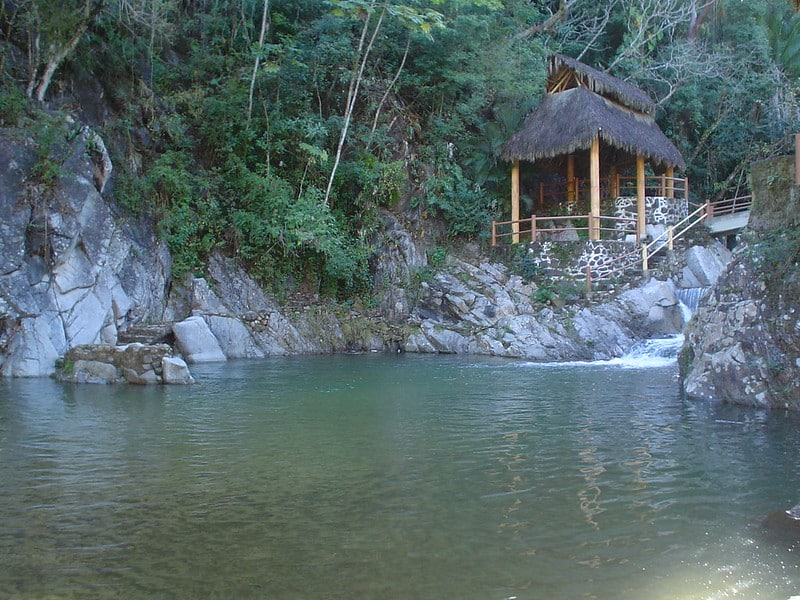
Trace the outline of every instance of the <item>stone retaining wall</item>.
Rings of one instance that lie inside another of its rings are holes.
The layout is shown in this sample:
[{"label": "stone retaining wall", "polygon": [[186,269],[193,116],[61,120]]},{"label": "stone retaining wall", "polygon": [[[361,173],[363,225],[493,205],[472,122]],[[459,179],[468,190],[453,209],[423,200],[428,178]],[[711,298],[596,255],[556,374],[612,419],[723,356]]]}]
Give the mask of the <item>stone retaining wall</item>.
[{"label": "stone retaining wall", "polygon": [[[602,279],[608,277],[626,263],[633,264],[639,259],[638,244],[619,241],[597,240],[586,240],[575,242],[536,242],[529,245],[529,260],[547,277],[569,277],[579,279],[585,278],[587,265],[591,270],[593,279]],[[620,259],[626,256],[630,259]]]},{"label": "stone retaining wall", "polygon": [[[680,221],[688,215],[688,201],[684,199],[663,197],[655,197],[647,196],[645,202],[646,224],[658,224],[666,226],[674,225]],[[618,197],[615,201],[615,207],[614,216],[620,218],[637,219],[637,197]],[[617,227],[622,230],[626,228],[624,223],[618,223]]]},{"label": "stone retaining wall", "polygon": [[61,381],[76,383],[92,383],[107,384],[122,383],[145,384],[186,384],[195,382],[182,358],[174,357],[172,348],[165,344],[146,345],[137,343],[133,343],[125,346],[115,346],[102,344],[77,346],[69,350],[64,357],[57,363],[56,378]]}]

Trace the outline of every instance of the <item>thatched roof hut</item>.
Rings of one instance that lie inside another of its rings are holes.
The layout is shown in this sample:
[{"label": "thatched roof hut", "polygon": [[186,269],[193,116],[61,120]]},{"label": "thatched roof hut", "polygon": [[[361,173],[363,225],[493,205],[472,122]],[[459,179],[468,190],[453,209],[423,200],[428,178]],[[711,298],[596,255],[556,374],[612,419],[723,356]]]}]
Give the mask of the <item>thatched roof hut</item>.
[{"label": "thatched roof hut", "polygon": [[538,107],[533,110],[516,133],[505,144],[500,156],[505,160],[523,160],[529,162],[589,150],[594,139],[598,137],[606,144],[634,156],[641,155],[656,167],[685,169],[685,163],[679,151],[661,131],[652,116],[655,106],[651,99],[637,87],[564,56],[554,55],[551,59],[548,72],[548,92]]},{"label": "thatched roof hut", "polygon": [[590,185],[590,239],[599,239],[601,161],[611,173],[617,174],[617,166],[636,162],[637,232],[640,239],[644,232],[645,190],[645,162],[662,171],[665,178],[672,182],[674,169],[685,169],[685,162],[678,149],[663,133],[654,120],[656,106],[646,93],[637,87],[563,55],[556,54],[550,57],[547,74],[547,93],[542,101],[524,121],[520,129],[504,145],[500,157],[512,162],[512,227],[516,233],[519,221],[520,161],[532,163],[546,159],[567,158],[567,188],[574,199],[576,155],[588,166]]}]

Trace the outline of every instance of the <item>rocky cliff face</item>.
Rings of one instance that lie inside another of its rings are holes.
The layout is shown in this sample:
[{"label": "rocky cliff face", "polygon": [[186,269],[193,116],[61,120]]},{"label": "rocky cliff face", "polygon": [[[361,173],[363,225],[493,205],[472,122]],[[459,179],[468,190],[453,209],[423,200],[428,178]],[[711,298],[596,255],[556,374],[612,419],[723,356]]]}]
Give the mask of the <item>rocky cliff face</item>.
[{"label": "rocky cliff face", "polygon": [[44,159],[32,141],[13,131],[0,130],[0,374],[7,376],[42,376],[53,374],[55,361],[73,346],[95,343],[116,343],[119,330],[132,321],[161,320],[166,306],[166,291],[170,281],[170,254],[146,224],[116,219],[102,195],[111,167],[101,141],[87,129],[77,128],[55,153]]},{"label": "rocky cliff face", "polygon": [[797,264],[800,253],[800,186],[794,185],[793,156],[754,164],[752,169],[753,205],[749,229],[742,237],[727,268],[714,287],[706,303],[699,308],[686,333],[686,341],[681,356],[681,370],[687,396],[763,407],[800,409],[800,269]]},{"label": "rocky cliff face", "polygon": [[[285,354],[399,350],[436,353],[476,353],[546,361],[606,359],[622,355],[639,339],[680,332],[684,322],[672,282],[654,280],[610,297],[607,302],[585,302],[577,298],[565,303],[546,297],[538,282],[526,282],[502,264],[482,256],[476,246],[432,270],[424,249],[392,214],[385,214],[383,231],[376,237],[374,308],[318,303],[279,305],[234,262],[220,254],[212,255],[204,277],[173,282],[169,250],[158,239],[153,224],[124,215],[103,195],[113,167],[100,138],[87,129],[74,126],[55,151],[44,154],[29,139],[12,131],[0,129],[0,375],[21,377],[53,375],[57,360],[73,348],[96,344],[111,349],[123,338],[134,342],[133,331],[148,323],[160,341],[168,340],[188,362],[262,357]],[[714,260],[697,260],[697,269],[688,264],[681,277],[690,282],[707,279]],[[697,256],[717,256],[701,248]],[[50,177],[43,177],[43,165],[50,169]]]}]

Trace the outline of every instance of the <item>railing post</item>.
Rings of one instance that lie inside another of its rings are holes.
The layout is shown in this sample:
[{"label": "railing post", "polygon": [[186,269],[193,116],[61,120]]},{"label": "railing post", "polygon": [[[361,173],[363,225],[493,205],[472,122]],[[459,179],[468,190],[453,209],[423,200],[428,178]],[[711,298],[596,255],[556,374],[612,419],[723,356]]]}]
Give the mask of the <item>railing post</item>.
[{"label": "railing post", "polygon": [[539,188],[539,205],[540,211],[544,206],[544,184],[540,181]]},{"label": "railing post", "polygon": [[670,251],[673,250],[673,245],[674,241],[673,234],[674,228],[673,226],[669,226],[667,231],[668,235],[668,248]]},{"label": "railing post", "polygon": [[648,260],[648,247],[646,243],[642,245],[642,259],[643,271],[646,275],[649,269]]},{"label": "railing post", "polygon": [[537,232],[536,219],[536,215],[532,215],[531,218],[531,242],[536,242]]},{"label": "railing post", "polygon": [[592,290],[592,283],[591,268],[588,264],[585,268],[586,278],[586,285],[587,299],[591,298]]},{"label": "railing post", "polygon": [[706,219],[709,220],[713,218],[714,212],[714,208],[712,203],[710,199],[706,199]]},{"label": "railing post", "polygon": [[661,197],[665,197],[667,196],[666,189],[666,178],[664,174],[663,173],[660,177],[660,195]]},{"label": "railing post", "polygon": [[494,220],[492,221],[491,232],[491,243],[492,247],[495,247],[497,242],[496,235],[496,221]]}]

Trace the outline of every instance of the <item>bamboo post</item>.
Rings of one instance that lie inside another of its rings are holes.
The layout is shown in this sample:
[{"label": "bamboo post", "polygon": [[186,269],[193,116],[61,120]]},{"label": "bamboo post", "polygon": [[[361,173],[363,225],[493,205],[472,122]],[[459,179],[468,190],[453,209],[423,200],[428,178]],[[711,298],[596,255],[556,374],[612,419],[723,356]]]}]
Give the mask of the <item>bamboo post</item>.
[{"label": "bamboo post", "polygon": [[669,184],[666,190],[666,196],[669,198],[674,198],[675,187],[674,178],[674,167],[667,167],[666,172],[666,177],[669,181]]},{"label": "bamboo post", "polygon": [[511,209],[512,243],[519,243],[520,194],[520,170],[519,159],[514,159],[512,167],[511,188]]},{"label": "bamboo post", "polygon": [[648,260],[648,248],[647,244],[642,244],[642,259],[643,271],[646,275],[649,269]]},{"label": "bamboo post", "polygon": [[674,236],[673,238],[674,228],[673,226],[669,226],[667,231],[668,237],[668,250],[673,250]]},{"label": "bamboo post", "polygon": [[616,199],[619,195],[619,175],[617,170],[617,166],[615,164],[611,166],[609,172],[609,191],[611,199]]},{"label": "bamboo post", "polygon": [[542,210],[544,206],[544,183],[540,181],[539,188],[539,209]]},{"label": "bamboo post", "polygon": [[567,201],[569,205],[575,202],[577,197],[577,193],[575,177],[575,157],[573,154],[569,154],[567,158]]},{"label": "bamboo post", "polygon": [[600,240],[600,235],[599,219],[600,215],[600,146],[599,135],[593,139],[590,151],[590,209],[589,236],[590,240]]},{"label": "bamboo post", "polygon": [[646,229],[646,216],[645,193],[645,180],[644,157],[641,155],[637,155],[636,162],[636,179],[637,201],[637,236],[639,240],[643,239]]},{"label": "bamboo post", "polygon": [[585,268],[586,280],[586,285],[587,299],[591,298],[592,290],[592,281],[591,268],[588,264]]},{"label": "bamboo post", "polygon": [[714,217],[714,208],[712,203],[710,199],[706,199],[706,219],[708,220]]},{"label": "bamboo post", "polygon": [[531,242],[535,242],[536,240],[537,235],[536,216],[532,214],[531,219]]},{"label": "bamboo post", "polygon": [[660,188],[659,195],[662,197],[666,197],[666,177],[663,173],[660,177]]},{"label": "bamboo post", "polygon": [[800,185],[800,133],[796,133],[794,137],[795,137],[795,184]]},{"label": "bamboo post", "polygon": [[495,220],[492,221],[491,234],[491,244],[493,248],[497,245],[496,226],[497,225]]}]

